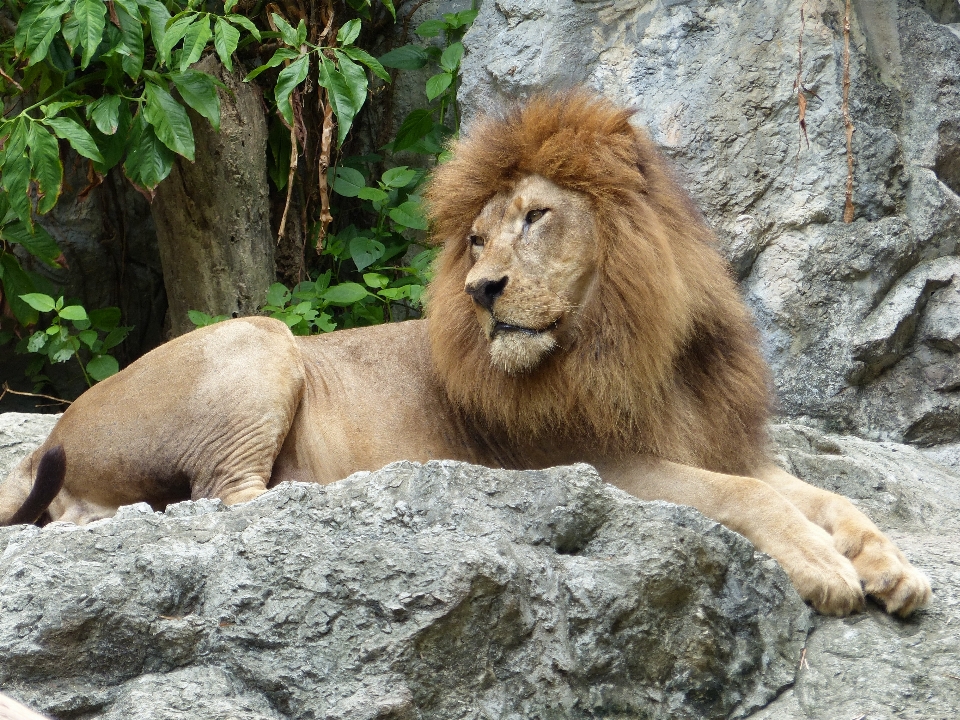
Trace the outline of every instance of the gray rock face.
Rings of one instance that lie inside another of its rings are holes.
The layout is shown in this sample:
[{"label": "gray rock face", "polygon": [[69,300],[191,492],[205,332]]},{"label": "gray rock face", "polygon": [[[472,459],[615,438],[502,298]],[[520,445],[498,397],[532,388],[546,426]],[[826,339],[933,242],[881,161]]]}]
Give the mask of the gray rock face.
[{"label": "gray rock face", "polygon": [[0,687],[28,706],[64,718],[336,718],[595,717],[706,718],[739,717],[768,702],[792,680],[810,616],[780,569],[739,536],[684,507],[639,502],[603,483],[587,465],[536,472],[494,471],[452,462],[434,462],[423,466],[402,462],[328,486],[284,484],[251,503],[227,509],[217,501],[181,503],[158,515],[144,505],[122,508],[116,518],[81,527],[64,524],[0,529]]},{"label": "gray rock face", "polygon": [[[467,38],[461,98],[467,117],[541,89],[585,84],[637,109],[637,118],[675,163],[680,177],[714,226],[760,324],[784,414],[862,436],[930,445],[960,441],[960,355],[957,342],[960,220],[960,7],[954,2],[903,0],[854,0],[851,22],[850,109],[856,130],[853,138],[855,222],[842,223],[847,169],[842,101],[844,3],[840,0],[812,3],[795,0],[648,3],[637,0],[487,0]],[[796,80],[806,89],[806,138],[800,130]]]},{"label": "gray rock face", "polygon": [[[920,451],[910,446],[831,435],[798,424],[772,427],[781,465],[810,483],[847,495],[876,521],[932,580],[934,601],[908,621],[893,619],[875,606],[846,620],[809,616],[772,560],[755,554],[744,540],[686,508],[637,501],[601,483],[587,466],[528,473],[493,471],[455,463],[402,464],[329,486],[285,485],[246,505],[228,509],[216,502],[182,503],[159,515],[140,505],[122,509],[117,518],[82,527],[0,528],[0,688],[32,707],[62,718],[327,718],[748,717],[754,720],[820,720],[830,718],[953,720],[960,715],[960,635],[960,448]],[[49,432],[49,416],[0,414],[0,477]]]}]

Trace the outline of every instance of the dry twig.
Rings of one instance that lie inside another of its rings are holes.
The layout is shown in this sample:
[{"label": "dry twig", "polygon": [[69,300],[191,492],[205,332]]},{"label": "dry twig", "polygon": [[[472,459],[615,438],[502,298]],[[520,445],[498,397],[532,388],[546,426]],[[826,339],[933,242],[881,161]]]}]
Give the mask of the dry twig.
[{"label": "dry twig", "polygon": [[46,399],[59,403],[68,405],[72,404],[72,401],[67,400],[43,394],[34,393],[19,391],[15,391],[9,388],[8,383],[4,382],[2,386],[3,391],[0,395],[0,401],[7,394],[30,397],[34,397]]}]

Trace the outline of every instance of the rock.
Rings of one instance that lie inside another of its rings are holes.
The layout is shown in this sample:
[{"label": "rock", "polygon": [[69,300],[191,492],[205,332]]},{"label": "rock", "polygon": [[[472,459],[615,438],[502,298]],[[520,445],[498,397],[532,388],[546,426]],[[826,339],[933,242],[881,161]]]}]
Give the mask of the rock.
[{"label": "rock", "polygon": [[60,415],[51,415],[31,413],[0,413],[0,484],[19,461],[42,443],[54,426]]},{"label": "rock", "polygon": [[[842,113],[844,3],[783,0],[761,3],[718,3],[698,0],[664,3],[576,0],[486,1],[466,38],[461,100],[466,118],[539,90],[584,83],[637,109],[637,123],[647,126],[714,227],[760,324],[784,415],[830,429],[878,439],[933,445],[960,442],[960,352],[956,338],[960,212],[960,87],[956,80],[960,57],[960,7],[952,2],[906,0],[854,1],[851,20],[850,107],[855,130],[853,138],[855,223],[842,223],[847,167]],[[805,89],[805,131],[800,128],[796,81]]]},{"label": "rock", "polygon": [[[328,486],[284,484],[251,504],[227,508],[212,499],[173,505],[160,515],[141,502],[93,525],[0,528],[0,687],[35,709],[62,717],[115,718],[332,718],[591,717],[615,711],[651,717],[748,717],[754,720],[819,720],[826,717],[950,719],[960,716],[960,682],[956,681],[960,617],[960,445],[930,450],[828,434],[808,426],[783,424],[771,427],[780,464],[806,481],[851,497],[932,580],[932,605],[903,622],[877,608],[844,620],[812,616],[812,631],[804,634],[808,617],[780,570],[734,534],[684,507],[637,501],[601,483],[587,466],[515,474],[446,462],[418,466],[407,462]],[[47,416],[0,415],[0,477],[45,436],[51,424]]]},{"label": "rock", "polygon": [[217,501],[174,505],[163,515],[143,506],[124,507],[115,518],[79,527],[67,524],[0,529],[0,688],[36,710],[60,717],[117,718],[335,718],[592,717],[613,713],[656,718],[738,718],[769,702],[792,681],[810,616],[781,569],[742,538],[685,507],[640,502],[601,482],[593,469],[585,465],[530,472],[495,471],[450,461],[424,464],[398,463],[330,485],[284,484],[248,504],[227,508]]},{"label": "rock", "polygon": [[[783,466],[808,482],[847,495],[888,533],[911,560],[929,575],[935,595],[930,606],[907,621],[893,619],[874,606],[866,613],[839,620],[816,616],[795,685],[767,707],[749,717],[753,720],[808,720],[834,718],[952,720],[960,715],[960,685],[957,668],[960,651],[960,571],[956,550],[960,545],[960,463],[951,471],[911,446],[830,435],[800,425],[779,425],[772,428]],[[960,453],[954,450],[953,461],[960,460]]]}]

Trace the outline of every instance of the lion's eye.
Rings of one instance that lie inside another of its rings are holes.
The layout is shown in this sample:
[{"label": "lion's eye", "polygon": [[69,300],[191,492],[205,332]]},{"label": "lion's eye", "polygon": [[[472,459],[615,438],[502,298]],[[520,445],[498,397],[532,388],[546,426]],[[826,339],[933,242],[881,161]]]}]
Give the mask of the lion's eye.
[{"label": "lion's eye", "polygon": [[471,246],[476,247],[484,247],[485,241],[483,237],[474,234],[469,236],[468,240]]},{"label": "lion's eye", "polygon": [[543,209],[537,209],[529,211],[526,216],[525,219],[526,224],[530,225],[536,222],[544,216],[549,210],[545,208]]}]

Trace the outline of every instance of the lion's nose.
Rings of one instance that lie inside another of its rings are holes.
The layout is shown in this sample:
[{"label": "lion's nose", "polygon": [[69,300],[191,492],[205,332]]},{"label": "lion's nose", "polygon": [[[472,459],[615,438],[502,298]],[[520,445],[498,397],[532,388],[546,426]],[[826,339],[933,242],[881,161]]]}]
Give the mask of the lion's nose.
[{"label": "lion's nose", "polygon": [[477,304],[486,309],[492,311],[492,307],[495,301],[502,293],[509,279],[505,276],[497,280],[493,280],[485,279],[472,282],[465,287],[465,292],[472,297]]}]

